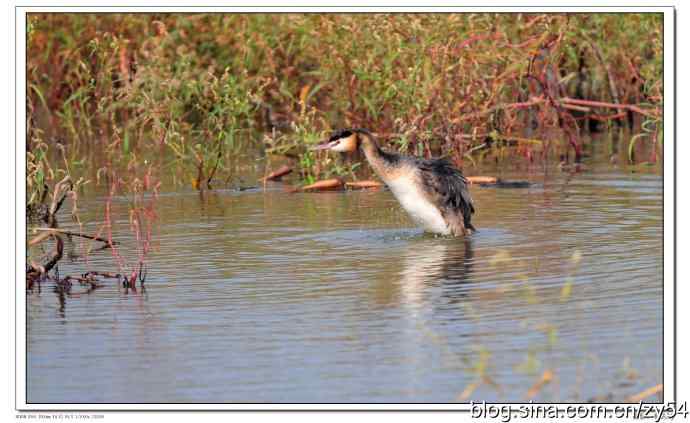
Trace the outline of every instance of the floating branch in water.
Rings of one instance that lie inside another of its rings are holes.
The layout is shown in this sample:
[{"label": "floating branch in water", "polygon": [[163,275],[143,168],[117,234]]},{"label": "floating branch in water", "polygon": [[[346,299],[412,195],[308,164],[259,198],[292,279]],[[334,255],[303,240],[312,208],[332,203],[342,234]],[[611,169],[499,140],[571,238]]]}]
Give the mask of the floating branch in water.
[{"label": "floating branch in water", "polygon": [[109,272],[90,271],[77,276],[68,275],[63,278],[58,277],[57,275],[49,278],[55,282],[55,290],[60,294],[66,294],[72,296],[78,296],[81,294],[72,292],[72,281],[79,282],[80,285],[89,287],[84,293],[88,294],[95,290],[104,286],[100,278],[108,278],[117,279],[119,284],[121,282],[123,287],[128,288],[133,286],[126,276]]},{"label": "floating branch in water", "polygon": [[497,177],[489,176],[469,176],[465,178],[467,179],[467,181],[471,184],[495,184],[499,182],[499,180]]},{"label": "floating branch in water", "polygon": [[333,179],[322,180],[305,186],[292,188],[289,192],[310,191],[338,190],[344,186],[344,182],[342,178],[331,178]]},{"label": "floating branch in water", "polygon": [[366,180],[364,181],[360,181],[346,182],[345,185],[347,188],[354,189],[363,189],[376,188],[380,188],[384,186],[384,184],[380,182],[371,180]]},{"label": "floating branch in water", "polygon": [[496,177],[490,176],[470,176],[466,178],[470,184],[476,184],[482,187],[510,188],[527,188],[531,186],[531,182],[522,180],[506,181]]}]

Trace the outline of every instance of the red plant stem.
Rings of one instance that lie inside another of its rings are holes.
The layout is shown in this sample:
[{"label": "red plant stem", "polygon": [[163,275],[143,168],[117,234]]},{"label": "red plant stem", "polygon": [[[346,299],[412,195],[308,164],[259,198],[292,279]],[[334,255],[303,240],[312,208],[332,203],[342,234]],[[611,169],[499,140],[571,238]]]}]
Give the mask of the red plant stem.
[{"label": "red plant stem", "polygon": [[497,110],[506,109],[519,109],[528,108],[545,102],[545,100],[542,95],[542,97],[536,97],[530,100],[523,102],[510,103],[504,104],[500,104],[482,111],[462,116],[461,120],[463,121],[483,116],[491,113]]},{"label": "red plant stem", "polygon": [[116,190],[117,183],[116,178],[113,178],[113,181],[109,195],[106,201],[105,210],[105,220],[104,225],[106,229],[107,239],[110,242],[112,254],[121,270],[124,266],[124,260],[114,245],[112,237],[112,219],[111,214],[112,200],[115,194]]},{"label": "red plant stem", "polygon": [[616,113],[611,115],[607,115],[605,116],[594,114],[590,114],[588,117],[591,119],[599,121],[605,121],[613,119],[619,119],[625,117],[626,113],[627,112],[619,112],[621,113]]},{"label": "red plant stem", "polygon": [[657,135],[656,133],[651,136],[653,137],[652,148],[650,154],[650,160],[649,158],[650,163],[656,163],[657,161]]},{"label": "red plant stem", "polygon": [[611,103],[598,101],[589,100],[573,99],[568,97],[564,97],[559,100],[565,103],[579,105],[584,106],[595,107],[621,109],[629,110],[649,117],[658,118],[658,111],[655,110],[654,112],[643,109],[636,105]]},{"label": "red plant stem", "polygon": [[542,76],[542,79],[535,77],[534,75],[528,74],[528,78],[535,80],[541,87],[542,91],[548,99],[549,104],[553,107],[557,114],[562,127],[568,138],[569,143],[573,148],[575,152],[575,162],[579,163],[582,156],[582,148],[573,134],[570,128],[568,128],[566,121],[566,117],[570,118],[570,122],[572,122],[577,129],[577,125],[574,120],[574,119],[571,115],[562,113],[562,106],[553,97],[549,91]]}]

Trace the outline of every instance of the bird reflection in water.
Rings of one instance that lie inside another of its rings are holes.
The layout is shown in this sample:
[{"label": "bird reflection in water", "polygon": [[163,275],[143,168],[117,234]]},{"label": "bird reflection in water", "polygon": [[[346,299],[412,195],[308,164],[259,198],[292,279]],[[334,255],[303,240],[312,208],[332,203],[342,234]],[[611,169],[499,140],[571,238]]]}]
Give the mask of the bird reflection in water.
[{"label": "bird reflection in water", "polygon": [[[464,367],[464,363],[450,346],[449,333],[442,329],[446,320],[458,318],[455,313],[462,313],[462,307],[453,307],[452,312],[442,305],[450,302],[464,296],[464,287],[471,276],[474,255],[471,236],[463,239],[426,239],[411,244],[403,255],[402,269],[399,281],[399,294],[402,326],[397,347],[407,362],[417,364],[409,367],[401,376],[402,381],[401,386],[407,394],[417,397],[433,389],[433,381],[422,375],[436,372],[440,370],[452,372]],[[458,377],[456,390],[460,391],[465,381],[462,377]],[[463,336],[455,332],[453,336]]]},{"label": "bird reflection in water", "polygon": [[449,298],[452,303],[465,295],[464,285],[470,280],[472,269],[474,253],[471,238],[467,237],[463,239],[445,239],[441,242],[437,239],[411,244],[405,253],[399,284],[401,295],[401,303],[413,310],[418,310],[427,307],[434,293],[440,293],[441,296]]}]

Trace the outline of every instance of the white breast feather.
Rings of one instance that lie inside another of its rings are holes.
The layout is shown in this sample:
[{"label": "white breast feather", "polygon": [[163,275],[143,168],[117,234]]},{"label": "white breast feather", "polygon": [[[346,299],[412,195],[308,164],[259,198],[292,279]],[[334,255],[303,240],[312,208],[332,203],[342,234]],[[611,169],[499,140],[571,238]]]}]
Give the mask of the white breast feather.
[{"label": "white breast feather", "polygon": [[393,194],[415,223],[429,232],[442,234],[446,235],[450,234],[450,229],[441,214],[438,208],[429,201],[420,188],[410,177],[401,177],[394,180],[385,181]]}]

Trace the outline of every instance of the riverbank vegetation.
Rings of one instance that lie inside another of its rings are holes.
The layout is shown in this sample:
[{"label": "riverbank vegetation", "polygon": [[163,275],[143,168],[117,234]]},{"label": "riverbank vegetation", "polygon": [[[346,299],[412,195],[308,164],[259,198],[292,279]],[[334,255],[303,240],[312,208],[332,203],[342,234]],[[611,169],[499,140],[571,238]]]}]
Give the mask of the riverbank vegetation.
[{"label": "riverbank vegetation", "polygon": [[662,15],[643,14],[478,14],[51,14],[29,15],[27,79],[28,162],[39,167],[43,156],[53,157],[52,165],[81,177],[83,168],[108,170],[137,161],[150,163],[180,174],[179,182],[206,188],[229,171],[233,156],[265,154],[292,158],[302,177],[317,178],[346,171],[330,155],[310,153],[306,147],[322,139],[331,129],[349,126],[370,127],[388,147],[411,154],[448,156],[460,165],[471,166],[503,145],[512,147],[508,155],[536,160],[553,149],[576,160],[582,155],[582,133],[632,124],[636,143],[662,143]]}]

